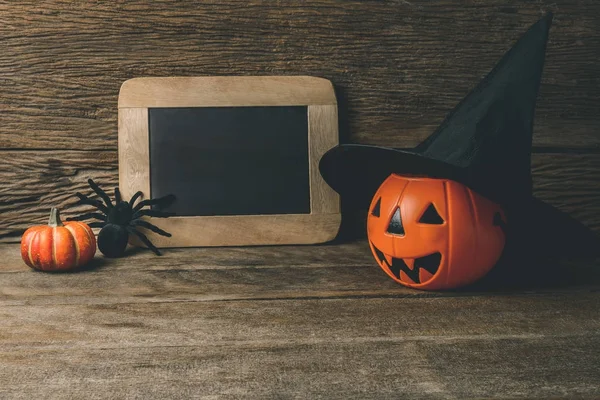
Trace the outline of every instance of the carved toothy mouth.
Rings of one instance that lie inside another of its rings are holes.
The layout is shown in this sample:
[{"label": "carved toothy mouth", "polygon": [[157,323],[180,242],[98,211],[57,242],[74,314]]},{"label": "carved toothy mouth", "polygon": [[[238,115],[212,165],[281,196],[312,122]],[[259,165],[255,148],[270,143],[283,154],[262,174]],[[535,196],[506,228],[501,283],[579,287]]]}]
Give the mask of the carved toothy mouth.
[{"label": "carved toothy mouth", "polygon": [[413,269],[411,269],[403,259],[399,258],[390,257],[392,261],[390,265],[385,255],[371,242],[371,245],[377,258],[381,265],[385,266],[391,273],[395,277],[404,283],[413,284],[423,284],[431,280],[438,271],[441,261],[441,253],[436,252],[426,256],[414,259]]}]

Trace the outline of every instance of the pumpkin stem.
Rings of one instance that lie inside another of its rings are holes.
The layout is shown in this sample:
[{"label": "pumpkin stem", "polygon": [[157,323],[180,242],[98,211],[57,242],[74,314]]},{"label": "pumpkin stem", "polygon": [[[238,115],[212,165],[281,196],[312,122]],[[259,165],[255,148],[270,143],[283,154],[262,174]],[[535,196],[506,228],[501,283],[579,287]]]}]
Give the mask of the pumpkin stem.
[{"label": "pumpkin stem", "polygon": [[63,226],[62,222],[60,218],[60,213],[58,209],[54,207],[52,207],[50,215],[48,225],[52,227]]}]

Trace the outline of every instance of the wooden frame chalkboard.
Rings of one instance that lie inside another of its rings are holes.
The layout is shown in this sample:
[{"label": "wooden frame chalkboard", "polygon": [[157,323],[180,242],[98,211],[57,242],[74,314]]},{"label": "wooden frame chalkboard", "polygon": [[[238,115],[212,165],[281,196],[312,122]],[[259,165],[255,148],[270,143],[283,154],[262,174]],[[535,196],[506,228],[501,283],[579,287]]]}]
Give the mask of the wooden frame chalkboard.
[{"label": "wooden frame chalkboard", "polygon": [[[276,213],[265,211],[254,215],[251,207],[240,216],[222,209],[215,215],[190,215],[189,208],[185,211],[188,215],[163,219],[153,218],[154,224],[174,235],[170,239],[147,232],[153,242],[161,247],[215,246],[282,244],[310,244],[328,241],[336,236],[341,220],[338,195],[323,181],[318,169],[318,161],[328,149],[338,144],[337,103],[331,82],[322,78],[296,76],[292,77],[196,77],[136,78],[126,81],[120,89],[118,111],[119,185],[126,199],[140,189],[146,198],[157,193],[157,169],[150,164],[169,157],[151,150],[151,127],[160,126],[161,118],[177,118],[176,123],[191,117],[190,125],[197,125],[201,118],[213,117],[226,109],[242,107],[247,120],[254,112],[262,114],[262,119],[271,111],[274,118],[281,118],[281,111],[292,112],[298,122],[298,113],[305,113],[307,120],[300,125],[306,130],[307,172],[308,196],[305,202],[299,201],[293,213],[279,213],[286,208],[275,207]],[[191,115],[192,110],[201,108],[201,112]],[[169,176],[162,167],[161,174]],[[150,182],[155,182],[153,191]],[[188,136],[196,133],[186,132]]]}]

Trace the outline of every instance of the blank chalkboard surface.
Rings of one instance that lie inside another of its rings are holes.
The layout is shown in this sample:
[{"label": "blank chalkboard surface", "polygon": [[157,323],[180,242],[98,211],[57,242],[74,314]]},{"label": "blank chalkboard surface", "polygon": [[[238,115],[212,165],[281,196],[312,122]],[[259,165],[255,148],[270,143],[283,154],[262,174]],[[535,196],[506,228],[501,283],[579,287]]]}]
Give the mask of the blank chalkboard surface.
[{"label": "blank chalkboard surface", "polygon": [[146,199],[174,194],[177,200],[167,209],[176,213],[175,217],[151,219],[153,224],[172,234],[170,239],[145,231],[153,243],[160,247],[208,246],[321,243],[332,239],[336,236],[341,220],[338,195],[325,183],[319,172],[318,166],[321,156],[338,142],[337,104],[332,84],[326,79],[310,77],[272,77],[196,77],[134,78],[123,83],[119,95],[119,186],[125,199],[140,190]]},{"label": "blank chalkboard surface", "polygon": [[172,193],[179,199],[167,210],[182,216],[290,214],[310,214],[307,106],[265,107],[150,108],[148,112],[149,118],[151,197],[156,198]]}]

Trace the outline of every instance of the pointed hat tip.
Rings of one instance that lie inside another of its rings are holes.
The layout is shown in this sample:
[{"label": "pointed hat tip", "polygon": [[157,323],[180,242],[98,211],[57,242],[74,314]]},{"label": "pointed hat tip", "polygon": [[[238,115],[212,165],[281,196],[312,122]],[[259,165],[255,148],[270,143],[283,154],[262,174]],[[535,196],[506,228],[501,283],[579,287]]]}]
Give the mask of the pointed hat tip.
[{"label": "pointed hat tip", "polygon": [[554,15],[552,11],[549,11],[541,18],[540,22],[548,29],[549,29],[553,19]]}]

